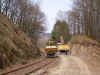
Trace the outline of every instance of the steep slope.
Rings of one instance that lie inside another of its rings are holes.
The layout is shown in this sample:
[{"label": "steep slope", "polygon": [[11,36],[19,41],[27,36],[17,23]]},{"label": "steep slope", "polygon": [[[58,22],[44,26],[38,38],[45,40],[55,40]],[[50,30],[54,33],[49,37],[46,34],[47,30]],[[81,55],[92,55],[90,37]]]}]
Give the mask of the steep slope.
[{"label": "steep slope", "polygon": [[39,54],[36,47],[34,43],[35,43],[34,39],[33,41],[26,35],[25,34],[25,33],[17,28],[16,25],[15,25],[5,16],[1,14],[0,15],[0,68],[2,68],[6,66],[14,63],[18,61],[22,61],[28,59],[29,59],[36,56],[36,54]]},{"label": "steep slope", "polygon": [[72,39],[69,43],[71,46],[71,50],[73,51],[71,51],[73,56],[77,56],[81,58],[85,61],[86,61],[90,69],[94,72],[95,72],[94,75],[98,75],[98,73],[100,70],[100,62],[99,64],[100,60],[100,44],[96,41],[86,36],[78,35],[80,36],[76,36],[72,38]]}]

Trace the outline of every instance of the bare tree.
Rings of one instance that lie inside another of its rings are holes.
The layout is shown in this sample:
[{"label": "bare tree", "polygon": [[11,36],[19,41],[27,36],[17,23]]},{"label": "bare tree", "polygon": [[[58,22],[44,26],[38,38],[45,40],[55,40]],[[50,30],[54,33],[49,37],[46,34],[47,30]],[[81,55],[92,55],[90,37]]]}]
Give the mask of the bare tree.
[{"label": "bare tree", "polygon": [[[84,34],[85,34],[95,39],[100,38],[100,30],[99,32],[100,28],[100,24],[99,19],[100,21],[100,15],[99,17],[100,13],[100,4],[99,6],[100,1],[98,0],[74,0],[73,10],[70,12],[69,11],[68,17],[69,15],[68,20],[70,21],[68,21],[72,30],[74,30],[72,32],[77,34],[81,34],[79,33]],[[76,33],[77,30],[78,33]]]},{"label": "bare tree", "polygon": [[1,10],[2,6],[1,8],[2,4],[2,0],[0,0],[0,12],[1,14]]}]

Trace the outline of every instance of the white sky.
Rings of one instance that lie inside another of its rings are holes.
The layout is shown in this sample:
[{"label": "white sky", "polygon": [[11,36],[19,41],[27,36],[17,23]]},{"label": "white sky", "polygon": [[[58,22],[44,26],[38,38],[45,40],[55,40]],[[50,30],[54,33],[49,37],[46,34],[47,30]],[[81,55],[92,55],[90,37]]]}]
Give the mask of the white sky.
[{"label": "white sky", "polygon": [[42,0],[41,7],[42,10],[46,15],[47,20],[48,24],[47,22],[48,31],[46,32],[51,32],[51,31],[53,28],[54,24],[56,20],[57,13],[61,10],[62,11],[67,11],[71,9],[72,7],[72,0]]}]

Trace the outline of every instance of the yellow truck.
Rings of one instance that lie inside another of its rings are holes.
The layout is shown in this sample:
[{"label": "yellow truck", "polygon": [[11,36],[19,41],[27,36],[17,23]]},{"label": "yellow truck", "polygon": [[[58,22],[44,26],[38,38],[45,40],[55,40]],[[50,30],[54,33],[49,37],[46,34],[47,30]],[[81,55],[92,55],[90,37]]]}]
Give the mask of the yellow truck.
[{"label": "yellow truck", "polygon": [[66,44],[61,44],[63,43],[59,44],[58,44],[57,48],[58,52],[63,53],[67,54],[66,55],[71,53],[70,48],[70,46]]},{"label": "yellow truck", "polygon": [[47,58],[48,57],[56,57],[57,49],[57,47],[55,46],[46,46],[45,50]]},{"label": "yellow truck", "polygon": [[55,41],[48,41],[48,43],[46,47],[45,48],[45,52],[47,57],[56,57],[57,49],[57,47]]}]

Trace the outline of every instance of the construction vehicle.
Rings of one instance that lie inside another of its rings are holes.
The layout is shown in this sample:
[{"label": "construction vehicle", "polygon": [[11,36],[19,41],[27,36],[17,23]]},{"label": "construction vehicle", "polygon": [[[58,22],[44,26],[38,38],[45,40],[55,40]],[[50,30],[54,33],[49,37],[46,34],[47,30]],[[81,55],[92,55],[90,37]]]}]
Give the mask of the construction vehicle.
[{"label": "construction vehicle", "polygon": [[71,53],[70,48],[70,46],[69,45],[64,43],[64,41],[63,36],[60,36],[60,41],[61,42],[57,43],[57,48],[58,52],[63,53],[67,54],[66,55]]},{"label": "construction vehicle", "polygon": [[57,55],[56,56],[57,50],[56,42],[54,41],[49,40],[47,46],[45,48],[45,52],[47,57],[56,57]]},{"label": "construction vehicle", "polygon": [[58,45],[57,43],[57,48],[58,52],[63,53],[65,53],[67,55],[71,53],[70,50],[70,46],[66,44],[59,43]]}]

